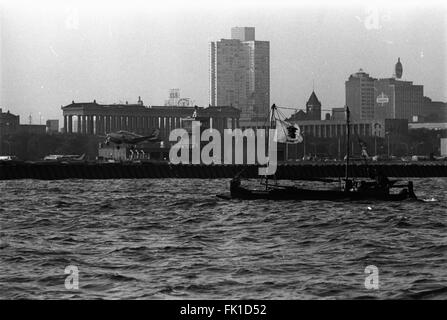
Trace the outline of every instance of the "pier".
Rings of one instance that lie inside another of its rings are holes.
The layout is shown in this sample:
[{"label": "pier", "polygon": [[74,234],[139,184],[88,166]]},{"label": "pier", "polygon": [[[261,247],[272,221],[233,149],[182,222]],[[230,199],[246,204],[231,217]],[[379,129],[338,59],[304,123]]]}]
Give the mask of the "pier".
[{"label": "pier", "polygon": [[[185,164],[173,165],[166,162],[119,162],[111,163],[90,161],[56,162],[51,161],[29,162],[4,161],[0,163],[0,180],[25,179],[57,180],[64,179],[138,179],[149,178],[153,179],[168,178],[193,179],[223,179],[230,178],[245,169],[242,176],[246,178],[258,178],[258,166],[254,165],[193,165]],[[403,162],[374,163],[366,165],[362,163],[352,163],[349,167],[350,176],[363,177],[368,177],[368,168],[375,168],[382,171],[386,175],[390,177],[447,177],[447,161]],[[345,167],[343,162],[301,162],[297,163],[279,163],[276,174],[277,179],[298,180],[310,178],[334,178],[343,177],[345,173]]]}]

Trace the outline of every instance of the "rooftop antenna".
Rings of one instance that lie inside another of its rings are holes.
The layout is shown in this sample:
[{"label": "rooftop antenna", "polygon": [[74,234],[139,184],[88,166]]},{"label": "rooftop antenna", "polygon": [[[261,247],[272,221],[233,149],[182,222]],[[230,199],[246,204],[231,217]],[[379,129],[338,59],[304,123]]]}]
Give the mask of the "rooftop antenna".
[{"label": "rooftop antenna", "polygon": [[314,92],[315,87],[314,82],[314,78],[313,81],[313,88],[312,86],[313,90]]}]

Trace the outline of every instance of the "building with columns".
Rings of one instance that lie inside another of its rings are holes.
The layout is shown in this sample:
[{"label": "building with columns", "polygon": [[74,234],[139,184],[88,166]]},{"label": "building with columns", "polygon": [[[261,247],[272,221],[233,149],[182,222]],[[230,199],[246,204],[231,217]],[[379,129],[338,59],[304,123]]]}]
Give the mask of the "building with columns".
[{"label": "building with columns", "polygon": [[[99,104],[95,101],[91,102],[85,102],[75,103],[74,101],[70,104],[62,107],[64,122],[64,131],[67,133],[72,133],[94,135],[104,135],[108,133],[123,130],[145,135],[149,134],[155,129],[160,129],[160,137],[166,144],[169,140],[169,134],[174,129],[182,127],[181,122],[184,118],[191,117],[194,112],[194,107],[168,106],[144,106],[141,101],[136,104],[108,104],[110,105]],[[198,107],[197,112],[198,116],[209,118],[212,126],[222,132],[225,128],[234,128],[239,127],[239,122],[240,110],[233,107]]]},{"label": "building with columns", "polygon": [[[300,127],[301,131],[304,136],[310,136],[320,138],[332,138],[345,136],[347,134],[346,121],[341,119],[321,120],[300,120],[287,119],[292,123],[296,124]],[[384,137],[385,135],[385,121],[381,120],[359,120],[351,122],[350,126],[351,134],[354,137],[360,136],[365,137],[371,136]]]}]

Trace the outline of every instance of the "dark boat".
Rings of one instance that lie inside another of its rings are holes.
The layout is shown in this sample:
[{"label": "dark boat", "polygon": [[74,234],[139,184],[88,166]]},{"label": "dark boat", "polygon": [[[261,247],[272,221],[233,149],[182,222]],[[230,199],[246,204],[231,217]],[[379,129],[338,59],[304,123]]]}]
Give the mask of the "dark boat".
[{"label": "dark boat", "polygon": [[226,198],[249,200],[261,199],[272,200],[317,200],[340,201],[365,200],[398,201],[409,199],[417,199],[413,189],[413,184],[411,181],[402,189],[397,193],[390,193],[388,189],[384,187],[371,185],[367,186],[362,186],[362,184],[356,184],[348,190],[344,188],[336,188],[324,190],[316,190],[308,189],[292,186],[269,186],[264,190],[249,189],[241,186],[239,179],[233,179],[230,184],[230,196],[219,195],[220,198]]},{"label": "dark boat", "polygon": [[[349,141],[350,131],[349,120],[350,116],[348,107],[346,107],[347,145],[347,153],[345,166],[346,173],[343,186],[341,186],[341,180],[321,179],[310,179],[313,181],[334,182],[339,180],[340,186],[333,188],[321,190],[315,189],[309,189],[293,186],[287,186],[273,185],[268,183],[267,175],[263,184],[263,189],[251,189],[241,186],[240,173],[231,180],[230,187],[230,195],[216,195],[224,199],[232,199],[253,200],[257,199],[276,200],[317,200],[340,201],[370,200],[389,201],[402,201],[408,199],[417,199],[413,189],[413,182],[411,181],[404,185],[397,185],[395,181],[390,181],[383,173],[373,171],[371,175],[372,181],[356,181],[348,176],[349,157]],[[273,104],[271,122],[273,124],[275,113],[277,107]],[[397,193],[391,193],[390,190],[394,188],[403,188]]]}]

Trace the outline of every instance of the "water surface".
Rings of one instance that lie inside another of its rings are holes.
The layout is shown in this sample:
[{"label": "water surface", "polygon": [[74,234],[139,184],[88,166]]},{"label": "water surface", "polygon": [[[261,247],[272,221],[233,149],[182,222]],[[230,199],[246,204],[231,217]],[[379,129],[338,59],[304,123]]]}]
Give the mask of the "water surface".
[{"label": "water surface", "polygon": [[[419,298],[447,299],[447,179],[414,179],[416,195],[437,201],[421,202],[406,201],[397,203],[368,201],[352,203],[317,201],[227,201],[216,198],[214,194],[226,192],[228,180],[188,180],[182,179],[148,180],[78,180],[46,181],[32,180],[0,181],[0,298],[13,299],[80,298],[97,299],[268,299]],[[79,290],[67,290],[64,285],[66,275],[63,270],[70,264],[79,268]],[[367,290],[364,285],[367,265],[376,265],[379,270],[379,290]]]}]

